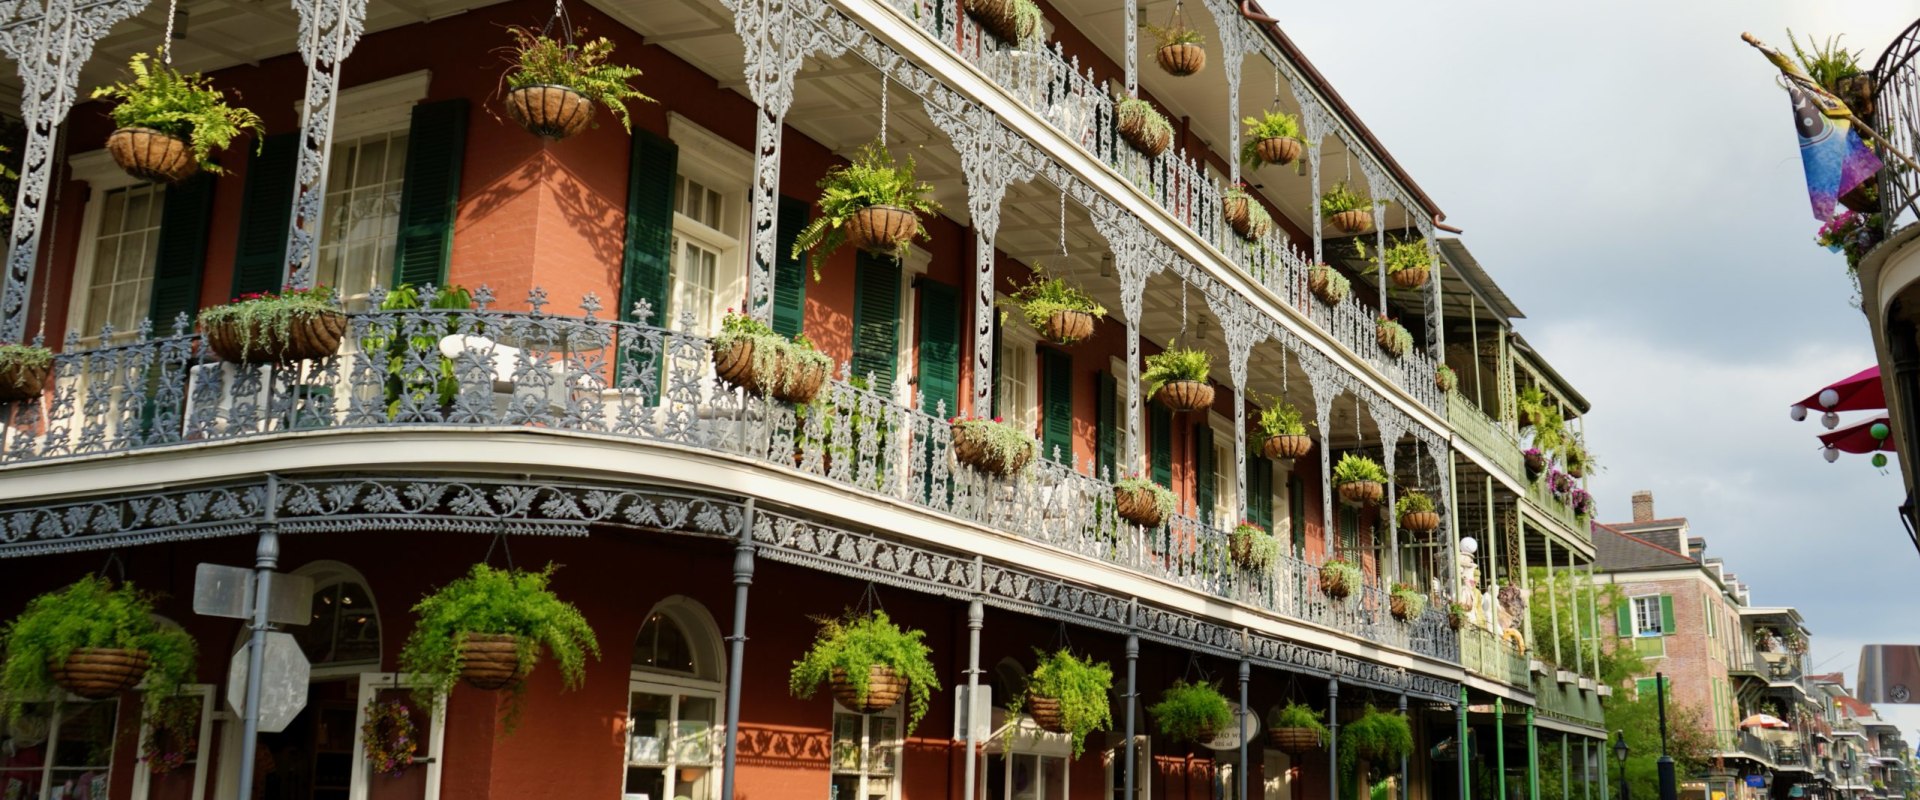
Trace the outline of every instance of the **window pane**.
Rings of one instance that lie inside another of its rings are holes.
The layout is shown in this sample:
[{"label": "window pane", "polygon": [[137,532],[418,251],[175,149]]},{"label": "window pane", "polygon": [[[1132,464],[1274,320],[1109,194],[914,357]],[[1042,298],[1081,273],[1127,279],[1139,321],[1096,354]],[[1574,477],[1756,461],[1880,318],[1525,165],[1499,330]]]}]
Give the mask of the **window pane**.
[{"label": "window pane", "polygon": [[690,648],[680,627],[670,619],[660,614],[655,614],[644,624],[636,641],[632,662],[636,666],[646,667],[659,670],[692,673],[694,669]]},{"label": "window pane", "polygon": [[898,720],[890,716],[877,716],[871,718],[871,774],[890,774],[894,771],[898,747]]},{"label": "window pane", "polygon": [[853,714],[836,713],[834,718],[832,764],[833,771],[859,771],[861,766],[862,718]]},{"label": "window pane", "polygon": [[96,702],[62,703],[58,710],[59,718],[57,740],[51,743],[53,769],[51,783],[53,796],[85,800],[106,800],[107,780],[112,761],[117,699]]},{"label": "window pane", "polygon": [[1041,781],[1045,800],[1065,800],[1067,796],[1066,787],[1066,759],[1041,757],[1040,764],[1042,772]]},{"label": "window pane", "polygon": [[372,288],[386,284],[392,268],[394,244],[397,237],[400,197],[403,186],[407,136],[388,132],[336,146],[330,163],[325,212],[316,277],[320,284],[337,287],[352,308],[365,308]]},{"label": "window pane", "polygon": [[[103,325],[113,324],[117,341],[131,337],[148,312],[164,186],[140,185],[111,191],[103,200],[102,221],[95,240],[88,286],[78,288],[85,298],[84,316],[72,325],[82,334],[97,335]],[[156,329],[165,330],[167,322],[156,322]]]},{"label": "window pane", "polygon": [[630,767],[627,771],[627,776],[624,792],[628,797],[650,800],[672,800],[664,794],[665,769],[660,767],[643,768],[639,767]]},{"label": "window pane", "polygon": [[681,696],[674,745],[675,761],[679,764],[709,764],[714,761],[712,736],[715,716],[715,700],[703,697]]},{"label": "window pane", "polygon": [[668,752],[667,748],[668,734],[671,715],[671,697],[663,695],[635,692],[630,697],[630,707],[628,760],[630,764],[662,765],[667,763]]}]

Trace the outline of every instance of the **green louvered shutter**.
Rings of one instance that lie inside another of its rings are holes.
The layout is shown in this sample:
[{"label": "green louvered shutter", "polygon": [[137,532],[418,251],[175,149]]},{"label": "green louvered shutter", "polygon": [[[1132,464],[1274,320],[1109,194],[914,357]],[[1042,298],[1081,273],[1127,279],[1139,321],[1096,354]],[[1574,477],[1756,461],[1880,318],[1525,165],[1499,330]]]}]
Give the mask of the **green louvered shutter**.
[{"label": "green louvered shutter", "polygon": [[1620,637],[1625,638],[1634,636],[1636,631],[1633,619],[1631,600],[1624,599],[1616,606],[1616,634]]},{"label": "green louvered shutter", "polygon": [[1273,465],[1271,461],[1254,453],[1248,459],[1248,490],[1249,496],[1247,506],[1252,521],[1271,531],[1273,523],[1272,495]]},{"label": "green louvered shutter", "polygon": [[1340,554],[1354,563],[1358,564],[1358,532],[1359,522],[1357,509],[1342,506],[1339,512]]},{"label": "green louvered shutter", "polygon": [[1097,374],[1096,386],[1097,398],[1096,409],[1097,467],[1099,471],[1098,476],[1103,479],[1118,478],[1116,466],[1118,437],[1117,400],[1117,382],[1109,372],[1103,370]]},{"label": "green louvered shutter", "polygon": [[943,406],[947,417],[958,415],[960,360],[960,328],[958,290],[950,285],[923,279],[918,285],[919,308],[919,389],[923,397],[923,411],[935,415]]},{"label": "green louvered shutter", "polygon": [[1305,507],[1304,484],[1299,477],[1290,477],[1288,481],[1288,498],[1291,536],[1293,545],[1292,550],[1296,558],[1304,557],[1305,539]]},{"label": "green louvered shutter", "polygon": [[1672,597],[1668,595],[1660,595],[1660,601],[1662,620],[1662,635],[1672,636],[1676,633],[1675,617]]},{"label": "green louvered shutter", "polygon": [[1194,474],[1194,496],[1198,519],[1210,524],[1214,522],[1213,513],[1217,489],[1215,475],[1213,444],[1213,433],[1209,425],[1202,423],[1194,425],[1192,442]]},{"label": "green louvered shutter", "polygon": [[625,248],[623,260],[619,320],[636,321],[633,311],[635,304],[644,299],[651,310],[650,325],[671,329],[667,308],[672,258],[674,188],[677,175],[677,145],[646,130],[636,130],[632,136]]},{"label": "green louvered shutter", "polygon": [[1068,354],[1055,350],[1043,350],[1041,354],[1045,373],[1043,387],[1045,395],[1042,448],[1044,458],[1057,458],[1059,463],[1072,467],[1074,463],[1072,435],[1073,409],[1072,384],[1072,359]]},{"label": "green louvered shutter", "polygon": [[258,153],[251,154],[247,170],[234,263],[232,296],[276,290],[286,284],[286,248],[290,223],[300,139],[298,131],[265,137]]},{"label": "green louvered shutter", "polygon": [[866,380],[871,376],[871,388],[883,394],[891,392],[899,350],[900,296],[901,269],[895,260],[862,252],[856,258],[852,372],[855,380]]},{"label": "green louvered shutter", "polygon": [[[803,253],[797,258],[793,256],[793,246],[801,230],[808,224],[811,210],[810,203],[783,195],[779,201],[776,236],[772,326],[776,332],[784,336],[793,337],[803,332],[805,287],[808,281],[808,254]],[[927,305],[923,289],[923,308]],[[950,401],[948,408],[955,408]]]},{"label": "green louvered shutter", "polygon": [[392,285],[446,285],[457,208],[469,106],[465,98],[457,98],[436,103],[414,105],[412,112]]},{"label": "green louvered shutter", "polygon": [[156,336],[172,335],[176,318],[183,313],[192,318],[198,310],[211,214],[214,180],[211,174],[203,172],[194,177],[165,189],[154,276],[149,303],[149,314]]},{"label": "green louvered shutter", "polygon": [[1151,480],[1164,487],[1171,487],[1171,413],[1162,404],[1153,404],[1149,413],[1151,452]]},{"label": "green louvered shutter", "polygon": [[[999,417],[1002,405],[1000,394],[1001,378],[1004,367],[1002,355],[1002,328],[997,315],[993,315],[991,345],[992,349],[991,390],[987,415],[991,417]],[[973,412],[978,415],[978,409]]]}]

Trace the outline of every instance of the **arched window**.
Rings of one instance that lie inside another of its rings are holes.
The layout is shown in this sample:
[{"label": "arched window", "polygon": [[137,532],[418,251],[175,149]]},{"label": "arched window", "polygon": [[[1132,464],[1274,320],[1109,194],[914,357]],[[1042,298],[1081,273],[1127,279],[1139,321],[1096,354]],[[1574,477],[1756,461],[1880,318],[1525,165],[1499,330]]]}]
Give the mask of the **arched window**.
[{"label": "arched window", "polygon": [[381,656],[379,616],[374,598],[363,577],[349,566],[335,562],[316,562],[298,569],[295,574],[313,578],[315,587],[312,602],[312,621],[306,626],[293,626],[292,630],[306,656],[317,672],[329,667],[378,667]]},{"label": "arched window", "polygon": [[634,641],[631,660],[629,722],[624,797],[679,798],[710,800],[717,797],[720,760],[723,742],[718,731],[723,693],[723,650],[717,624],[703,606],[688,598],[678,596],[662,601],[648,613]]}]

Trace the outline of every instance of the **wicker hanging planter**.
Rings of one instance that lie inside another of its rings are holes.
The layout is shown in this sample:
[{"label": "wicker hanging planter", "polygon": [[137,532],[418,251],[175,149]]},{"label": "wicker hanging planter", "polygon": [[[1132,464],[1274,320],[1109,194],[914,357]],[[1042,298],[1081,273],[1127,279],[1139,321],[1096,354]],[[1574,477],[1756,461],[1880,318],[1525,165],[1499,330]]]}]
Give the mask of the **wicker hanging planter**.
[{"label": "wicker hanging planter", "polygon": [[524,680],[529,665],[522,663],[519,652],[519,637],[511,634],[488,634],[468,633],[463,635],[459,647],[460,679],[473,688],[490,691],[511,688]]},{"label": "wicker hanging planter", "polygon": [[1292,163],[1299,158],[1303,149],[1303,143],[1299,139],[1284,137],[1270,137],[1260,140],[1256,145],[1256,154],[1263,163],[1283,166]]},{"label": "wicker hanging planter", "polygon": [[782,401],[794,404],[807,404],[812,402],[819,393],[827,380],[830,367],[825,361],[797,361],[789,358],[783,360],[781,370],[783,378],[773,391],[773,396]]},{"label": "wicker hanging planter", "polygon": [[1530,476],[1536,476],[1546,470],[1546,456],[1536,450],[1528,450],[1523,455],[1524,465]]},{"label": "wicker hanging planter", "polygon": [[1457,376],[1451,369],[1437,369],[1435,375],[1435,384],[1437,389],[1443,394],[1452,392],[1457,387]]},{"label": "wicker hanging planter", "polygon": [[223,361],[239,364],[281,364],[332,357],[339,350],[347,328],[346,316],[338,312],[290,315],[286,320],[284,336],[275,324],[263,319],[223,321],[203,324],[206,343]]},{"label": "wicker hanging planter", "polygon": [[1222,208],[1224,217],[1234,231],[1244,239],[1255,240],[1262,238],[1268,233],[1272,225],[1271,218],[1263,214],[1255,215],[1256,207],[1250,197],[1243,195],[1236,195],[1224,198]]},{"label": "wicker hanging planter", "polygon": [[1401,516],[1399,522],[1399,527],[1404,530],[1415,533],[1427,533],[1437,530],[1440,520],[1438,512],[1428,511],[1421,511],[1408,513]]},{"label": "wicker hanging planter", "polygon": [[1159,157],[1171,145],[1172,131],[1169,125],[1151,125],[1141,116],[1120,115],[1117,128],[1121,138],[1137,151],[1149,159]]},{"label": "wicker hanging planter", "polygon": [[877,205],[859,209],[847,223],[848,241],[861,250],[881,254],[891,254],[911,240],[918,232],[918,220],[911,210],[897,206]]},{"label": "wicker hanging planter", "polygon": [[1346,290],[1336,289],[1333,279],[1332,267],[1310,269],[1308,275],[1308,287],[1310,292],[1323,304],[1330,307],[1338,305],[1346,299]]},{"label": "wicker hanging planter", "polygon": [[1430,268],[1426,267],[1410,267],[1394,272],[1389,276],[1395,285],[1404,289],[1417,289],[1425,286],[1429,279]]},{"label": "wicker hanging planter", "polygon": [[983,30],[1004,42],[1017,44],[1033,35],[1037,23],[1030,21],[1023,31],[1019,15],[1015,11],[1015,0],[962,0],[962,8]]},{"label": "wicker hanging planter", "polygon": [[1352,507],[1360,507],[1379,503],[1384,495],[1384,488],[1381,483],[1370,480],[1357,480],[1339,484],[1336,488],[1342,503]]},{"label": "wicker hanging planter", "polygon": [[1214,390],[1210,385],[1202,381],[1188,380],[1167,381],[1155,395],[1166,407],[1175,412],[1187,412],[1203,410],[1211,407],[1214,399]]},{"label": "wicker hanging planter", "polygon": [[551,140],[558,141],[582,132],[591,125],[594,113],[593,103],[584,95],[570,87],[559,85],[531,85],[509,91],[505,101],[506,109],[510,117],[529,132]]},{"label": "wicker hanging planter", "polygon": [[200,168],[189,143],[186,139],[148,128],[130,127],[115,130],[110,136],[107,143],[108,152],[118,166],[134,177],[158,183],[178,183],[197,174]]},{"label": "wicker hanging planter", "polygon": [[1343,569],[1336,566],[1336,562],[1330,561],[1322,565],[1319,572],[1320,583],[1322,591],[1327,597],[1336,601],[1343,601],[1348,598],[1356,587],[1354,586],[1357,570]]},{"label": "wicker hanging planter", "polygon": [[1355,235],[1368,231],[1372,226],[1373,215],[1371,211],[1366,209],[1354,209],[1336,213],[1327,217],[1328,221],[1337,229],[1346,234]]},{"label": "wicker hanging planter", "polygon": [[874,665],[869,668],[868,692],[864,699],[859,696],[843,668],[833,669],[830,687],[835,697],[843,706],[864,714],[872,714],[884,711],[896,705],[905,692],[908,683],[890,667],[882,665]]},{"label": "wicker hanging planter", "polygon": [[1156,54],[1156,59],[1160,67],[1169,74],[1178,77],[1190,76],[1203,70],[1207,62],[1205,49],[1197,43],[1176,43],[1160,47]]},{"label": "wicker hanging planter", "polygon": [[1051,342],[1062,345],[1071,345],[1091,336],[1094,330],[1095,322],[1093,315],[1083,311],[1057,310],[1052,312],[1040,330],[1042,336]]},{"label": "wicker hanging planter", "polygon": [[51,362],[37,366],[29,366],[10,362],[0,369],[0,403],[7,403],[36,400],[44,394],[46,383],[50,376],[52,367]]},{"label": "wicker hanging planter", "polygon": [[1016,453],[998,453],[988,446],[986,435],[972,431],[968,425],[955,424],[950,426],[952,451],[958,462],[981,472],[1000,477],[1007,477],[1018,473],[1030,463],[1034,456],[1035,447],[1029,446]]},{"label": "wicker hanging planter", "polygon": [[1311,451],[1312,439],[1304,434],[1284,434],[1266,438],[1263,447],[1263,453],[1268,459],[1295,458],[1303,457]]},{"label": "wicker hanging planter", "polygon": [[132,649],[105,648],[77,648],[72,650],[64,661],[48,660],[48,671],[55,683],[72,693],[91,700],[105,699],[131,689],[146,675],[151,663],[147,651]]},{"label": "wicker hanging planter", "polygon": [[714,347],[711,355],[717,375],[724,383],[741,388],[751,394],[764,394],[763,390],[754,376],[752,367],[755,344],[752,339],[743,337],[725,345]]},{"label": "wicker hanging planter", "polygon": [[1023,705],[1024,709],[1039,728],[1050,733],[1066,733],[1060,702],[1057,698],[1047,697],[1027,691]]},{"label": "wicker hanging planter", "polygon": [[1287,753],[1300,753],[1316,750],[1322,747],[1322,740],[1320,734],[1312,729],[1301,727],[1269,727],[1267,731],[1270,746]]},{"label": "wicker hanging planter", "polygon": [[1407,351],[1407,345],[1405,340],[1399,336],[1395,330],[1383,325],[1376,325],[1376,339],[1382,350],[1397,358],[1405,355]]},{"label": "wicker hanging planter", "polygon": [[1115,499],[1116,511],[1121,517],[1134,524],[1149,528],[1156,528],[1164,522],[1165,517],[1152,492],[1144,488],[1133,490],[1115,487]]}]

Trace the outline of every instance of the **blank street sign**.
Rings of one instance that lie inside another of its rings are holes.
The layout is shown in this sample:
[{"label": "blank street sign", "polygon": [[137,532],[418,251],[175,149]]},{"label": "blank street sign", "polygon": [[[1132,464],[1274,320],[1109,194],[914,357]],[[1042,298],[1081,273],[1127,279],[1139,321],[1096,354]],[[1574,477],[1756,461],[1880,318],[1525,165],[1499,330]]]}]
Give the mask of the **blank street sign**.
[{"label": "blank street sign", "polygon": [[[226,618],[251,619],[254,590],[254,570],[241,567],[202,563],[197,566],[192,609],[198,614]],[[268,616],[271,623],[304,625],[311,621],[313,582],[309,577],[275,572],[270,589]]]},{"label": "blank street sign", "polygon": [[[283,632],[270,632],[266,635],[262,673],[259,732],[281,732],[302,710],[307,700],[310,676],[310,664],[291,635]],[[236,714],[244,714],[249,659],[247,646],[242,646],[231,658],[226,697]]]}]

